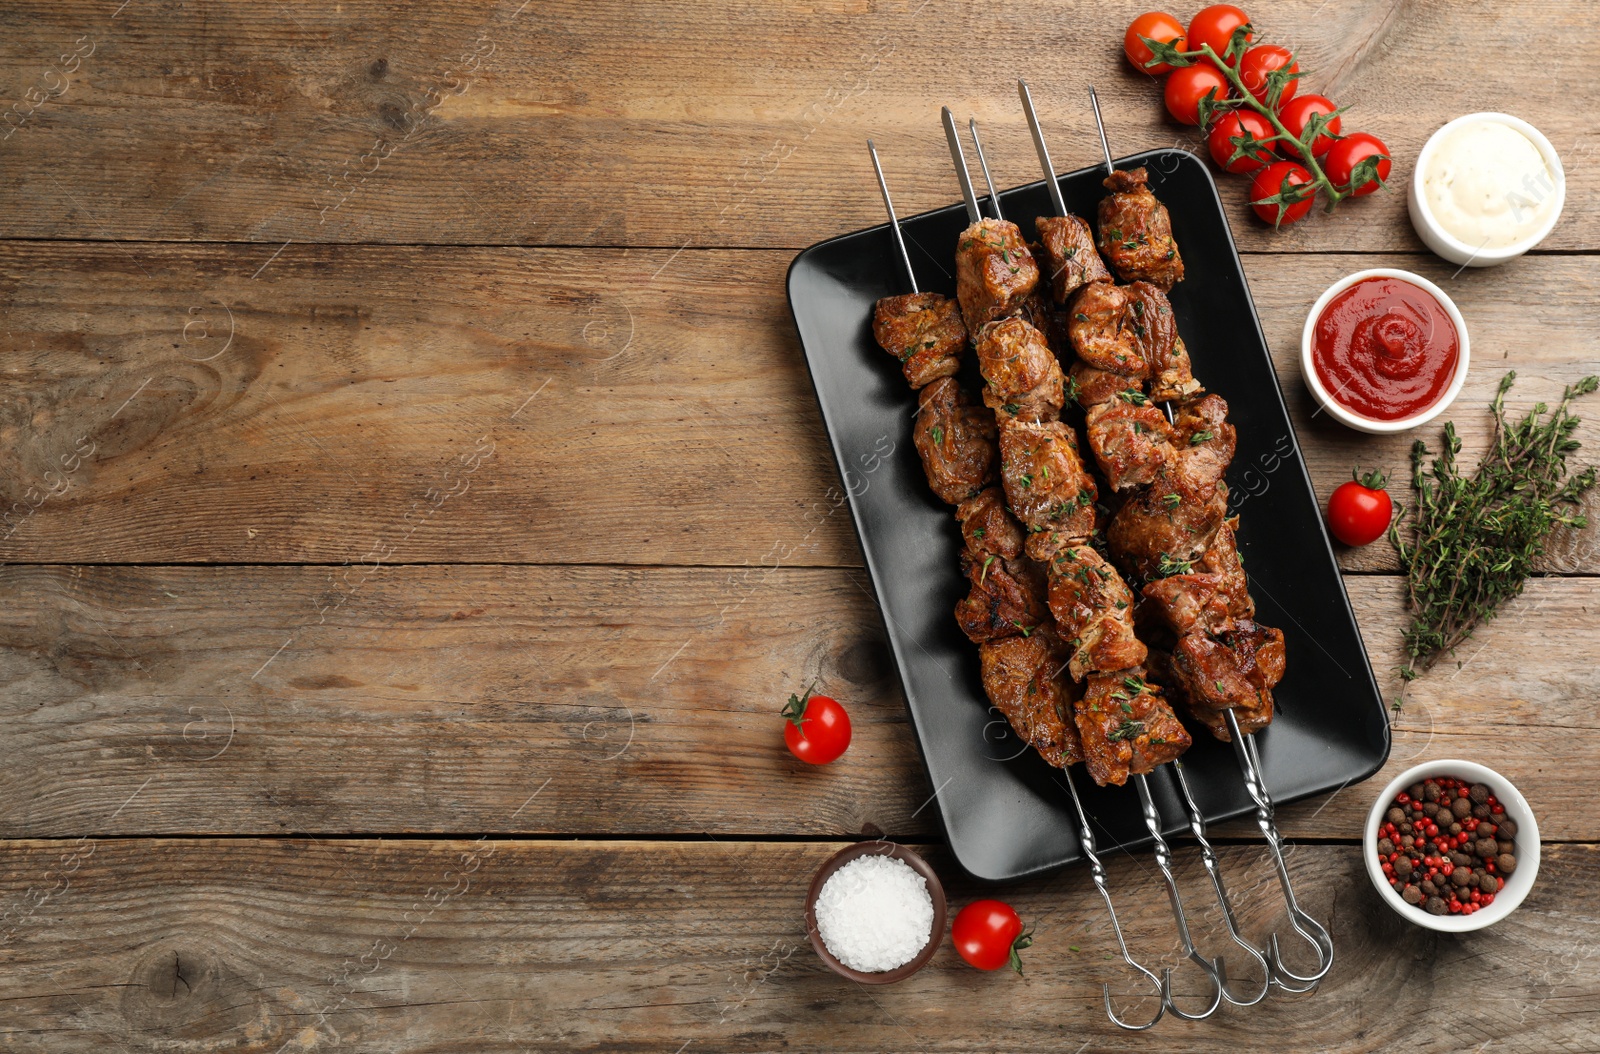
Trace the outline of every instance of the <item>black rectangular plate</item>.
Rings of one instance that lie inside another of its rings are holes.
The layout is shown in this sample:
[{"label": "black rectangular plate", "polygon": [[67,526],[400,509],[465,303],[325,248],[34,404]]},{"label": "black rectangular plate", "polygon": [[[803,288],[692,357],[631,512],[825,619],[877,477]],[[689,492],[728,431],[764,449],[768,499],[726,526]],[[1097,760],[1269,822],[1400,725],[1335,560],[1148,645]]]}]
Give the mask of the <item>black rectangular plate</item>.
[{"label": "black rectangular plate", "polygon": [[[1082,860],[1065,778],[1017,740],[982,691],[977,650],[958,630],[951,611],[967,585],[957,569],[960,534],[950,509],[932,494],[909,436],[917,401],[894,359],[876,346],[869,327],[876,300],[907,291],[903,269],[886,224],[821,242],[801,252],[788,271],[788,295],[930,779],[952,852],[967,871],[982,880],[1012,880]],[[1187,273],[1170,297],[1198,378],[1228,401],[1240,444],[1227,480],[1244,518],[1238,540],[1261,621],[1283,629],[1289,659],[1272,726],[1257,735],[1268,789],[1280,804],[1364,780],[1382,767],[1391,746],[1387,717],[1301,455],[1217,190],[1205,163],[1185,151],[1164,148],[1122,159],[1118,167],[1147,167],[1153,191],[1168,207]],[[1197,802],[1209,822],[1241,816],[1252,810],[1230,748],[1200,729],[1182,763]],[[953,249],[967,221],[963,206],[955,205],[902,221],[920,288],[954,296]],[[1102,847],[1136,848],[1151,843],[1133,787],[1097,789],[1081,771],[1073,773]],[[1000,193],[1006,216],[1032,236],[1034,217],[1052,212],[1043,181]],[[1104,192],[1098,167],[1058,177],[1069,210],[1092,219]],[[1188,829],[1169,765],[1151,777],[1168,833]],[[979,388],[975,366],[969,361],[961,378],[970,392]]]}]

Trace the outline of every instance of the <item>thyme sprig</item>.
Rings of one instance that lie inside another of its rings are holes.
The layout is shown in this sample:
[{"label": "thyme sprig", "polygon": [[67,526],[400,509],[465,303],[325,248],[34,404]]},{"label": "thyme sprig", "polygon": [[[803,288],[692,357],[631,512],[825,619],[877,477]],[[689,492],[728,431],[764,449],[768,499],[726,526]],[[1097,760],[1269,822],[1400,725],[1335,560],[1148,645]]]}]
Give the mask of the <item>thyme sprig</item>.
[{"label": "thyme sprig", "polygon": [[1377,171],[1382,162],[1393,160],[1386,155],[1373,154],[1354,165],[1349,183],[1337,186],[1326,173],[1311,149],[1319,137],[1344,138],[1328,130],[1327,124],[1345,112],[1340,108],[1329,114],[1311,114],[1300,136],[1293,135],[1277,113],[1285,89],[1304,74],[1297,69],[1292,53],[1289,64],[1266,73],[1264,99],[1259,99],[1245,85],[1238,66],[1254,28],[1248,24],[1237,27],[1220,57],[1208,43],[1194,51],[1182,51],[1168,43],[1140,37],[1153,52],[1147,68],[1165,63],[1175,68],[1190,66],[1207,59],[1227,78],[1236,94],[1218,99],[1215,87],[1198,104],[1198,123],[1202,131],[1208,129],[1214,116],[1247,106],[1264,116],[1276,130],[1273,135],[1258,140],[1246,130],[1242,136],[1230,137],[1236,149],[1229,163],[1280,141],[1290,146],[1291,159],[1303,164],[1313,177],[1309,183],[1293,184],[1285,177],[1276,193],[1251,204],[1278,205],[1278,223],[1290,206],[1323,193],[1326,198],[1325,212],[1332,213],[1339,202],[1354,195],[1357,189],[1375,180],[1385,186]]},{"label": "thyme sprig", "polygon": [[1416,509],[1408,524],[1409,541],[1403,540],[1398,519],[1387,532],[1407,577],[1411,621],[1403,636],[1406,664],[1397,671],[1403,684],[1391,707],[1399,713],[1408,684],[1471,636],[1478,624],[1495,616],[1500,604],[1520,594],[1556,527],[1584,529],[1588,520],[1575,510],[1598,479],[1593,465],[1569,476],[1567,457],[1581,446],[1573,436],[1581,421],[1570,409],[1573,399],[1600,389],[1600,378],[1591,375],[1567,387],[1553,412],[1542,401],[1515,423],[1507,420],[1503,400],[1517,377],[1513,370],[1502,379],[1490,407],[1496,423],[1492,444],[1470,476],[1463,474],[1456,460],[1462,445],[1452,422],[1444,426],[1444,451],[1425,468],[1430,451],[1420,439],[1411,448]]}]

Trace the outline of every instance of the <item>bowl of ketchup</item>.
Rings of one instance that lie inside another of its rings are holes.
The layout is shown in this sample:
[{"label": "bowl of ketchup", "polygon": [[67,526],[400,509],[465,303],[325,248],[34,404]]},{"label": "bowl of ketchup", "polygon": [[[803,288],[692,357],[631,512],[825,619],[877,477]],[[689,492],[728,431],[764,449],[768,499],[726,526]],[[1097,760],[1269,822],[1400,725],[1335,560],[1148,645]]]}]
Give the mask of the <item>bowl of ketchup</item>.
[{"label": "bowl of ketchup", "polygon": [[1437,285],[1418,275],[1398,269],[1380,268],[1356,272],[1331,285],[1316,302],[1308,316],[1302,337],[1302,365],[1305,382],[1319,404],[1334,418],[1349,427],[1369,433],[1397,433],[1430,421],[1450,405],[1463,385],[1469,365],[1469,343],[1465,323],[1457,307]]}]

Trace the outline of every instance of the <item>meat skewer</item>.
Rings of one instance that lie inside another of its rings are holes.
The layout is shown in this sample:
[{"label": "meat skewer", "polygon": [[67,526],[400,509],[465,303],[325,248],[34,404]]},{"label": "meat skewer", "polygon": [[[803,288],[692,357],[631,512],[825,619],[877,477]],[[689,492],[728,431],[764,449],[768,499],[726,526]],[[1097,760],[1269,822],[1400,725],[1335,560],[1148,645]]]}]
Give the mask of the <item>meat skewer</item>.
[{"label": "meat skewer", "polygon": [[[1238,564],[1231,525],[1219,514],[1217,527],[1197,557],[1205,564],[1206,581],[1191,580],[1152,597],[1175,631],[1186,617],[1203,627],[1218,628],[1211,620],[1224,615],[1231,629],[1217,640],[1198,633],[1181,635],[1173,671],[1189,684],[1188,703],[1217,736],[1231,742],[1249,794],[1256,807],[1256,818],[1273,860],[1293,928],[1318,950],[1318,969],[1303,978],[1284,967],[1276,933],[1269,940],[1272,982],[1290,991],[1310,991],[1331,969],[1334,951],[1328,931],[1297,905],[1283,853],[1283,838],[1276,828],[1273,802],[1267,790],[1253,731],[1271,720],[1270,688],[1282,674],[1282,634],[1249,620],[1254,613],[1242,568]],[[1198,485],[1215,473],[1225,512],[1225,487],[1220,477],[1232,455],[1231,427],[1225,424],[1226,405],[1212,395],[1184,407],[1183,418],[1173,413],[1170,394],[1152,385],[1151,396],[1161,403],[1171,425],[1188,431],[1190,442],[1174,446],[1181,451],[1224,441],[1198,457],[1184,459],[1195,472],[1186,482]],[[1143,184],[1114,168],[1096,95],[1091,86],[1090,95],[1108,173],[1106,184],[1121,201],[1110,211],[1102,201],[1101,218],[1128,226],[1130,210],[1144,209],[1150,218],[1139,222],[1139,229],[1159,242],[1162,231],[1170,243],[1170,223],[1164,209]],[[1238,685],[1206,675],[1194,676],[1208,657],[1200,651],[1221,646],[1242,659],[1231,664],[1240,674]],[[1181,258],[1174,243],[1170,254],[1156,257],[1154,280],[1182,278]],[[1179,560],[1178,577],[1187,576],[1189,560]],[[1242,701],[1251,695],[1264,704],[1253,708]],[[1186,495],[1177,494],[1179,507],[1186,505]],[[1245,709],[1246,723],[1241,725],[1240,708]],[[1184,677],[1184,664],[1190,665],[1191,675]],[[1185,784],[1184,798],[1193,801]]]},{"label": "meat skewer", "polygon": [[[1221,993],[1229,1002],[1241,1006],[1254,1006],[1270,993],[1272,972],[1264,955],[1241,935],[1222,877],[1218,855],[1208,839],[1206,823],[1189,787],[1181,760],[1174,760],[1172,771],[1188,816],[1190,828],[1200,848],[1204,865],[1221,908],[1231,939],[1260,965],[1263,979],[1260,990],[1249,996],[1236,996],[1224,986]],[[1060,216],[1069,216],[1027,83],[1019,78],[1018,91],[1053,205]],[[1162,415],[1157,414],[1156,421],[1133,425],[1159,433],[1161,425],[1167,423]],[[1142,410],[1123,400],[1116,401],[1132,415]],[[1120,480],[1108,472],[1114,486]],[[1035,222],[1042,227],[1047,220],[1041,218]],[[1175,1007],[1170,1007],[1181,1017],[1186,1016]],[[1091,446],[1097,437],[1091,432]]]},{"label": "meat skewer", "polygon": [[[1072,703],[1061,679],[1060,640],[1049,626],[1050,616],[1041,603],[1036,568],[1023,558],[1024,533],[1007,509],[1001,488],[988,487],[960,503],[957,513],[964,541],[963,564],[973,590],[957,608],[957,619],[970,637],[979,642],[985,690],[1022,738],[1035,746],[1048,762],[1064,770],[1084,755],[1074,727],[1063,716]],[[1064,771],[1064,781],[1078,821],[1078,837],[1090,866],[1092,880],[1107,909],[1115,938],[1124,961],[1161,991],[1162,980],[1132,957],[1116,911],[1088,817],[1073,777]],[[1055,722],[1065,743],[1058,750],[1012,716],[1022,709],[1013,704],[1015,694],[1046,696],[1057,709]],[[1159,1000],[1155,1016],[1145,1023],[1128,1023],[1116,1016],[1108,986],[1103,990],[1107,1015],[1114,1023],[1131,1031],[1152,1028],[1165,1013],[1164,1000]],[[961,181],[971,224],[963,240],[985,225],[970,180]],[[952,154],[960,171],[965,172],[965,160],[949,109],[943,115]],[[869,150],[884,194],[891,227],[899,238],[897,222],[874,146],[869,142]],[[980,284],[961,284],[970,298],[989,298],[994,290]],[[987,228],[1005,234],[998,219]],[[915,289],[915,280],[907,259],[908,277]],[[879,311],[893,297],[879,302]],[[1012,691],[1025,683],[1022,694]]]},{"label": "meat skewer", "polygon": [[[1092,671],[1109,671],[1112,676],[1089,677],[1089,689],[1078,709],[1078,723],[1086,756],[1092,755],[1099,736],[1112,741],[1119,730],[1092,716],[1095,704],[1116,723],[1122,710],[1133,714],[1136,700],[1148,697],[1150,687],[1142,676],[1146,650],[1131,633],[1132,594],[1113,567],[1106,565],[1089,543],[1094,524],[1093,483],[1085,478],[1091,502],[1082,510],[1088,517],[1079,519],[1076,530],[1052,522],[1050,531],[1030,537],[1029,545],[1044,537],[1043,555],[1052,555],[1059,550],[1054,540],[1059,534],[1066,534],[1066,544],[1082,566],[1079,577],[1066,577],[1059,592],[1053,582],[1051,610],[1092,606],[1091,597],[1098,595],[1121,607],[1132,647],[1097,647],[1094,654],[1072,671],[1075,680],[1084,678]],[[1145,772],[1135,772],[1132,777],[1140,799],[1142,816],[1152,838],[1155,858],[1167,891],[1184,956],[1199,966],[1211,978],[1215,990],[1209,1007],[1195,1016],[1178,1008],[1172,998],[1171,968],[1163,968],[1162,992],[1163,1006],[1185,1020],[1202,1020],[1218,1010],[1227,988],[1223,960],[1208,961],[1196,948],[1189,929],[1176,879],[1171,867],[1172,855],[1162,831],[1162,819]],[[1025,429],[1025,424],[1008,424],[1001,418],[1001,469],[1013,507],[1026,524],[1030,522],[1008,483],[1016,473],[1007,441],[1008,430]],[[1002,218],[999,197],[976,134],[976,119],[970,122],[975,147],[997,218]],[[1054,426],[1073,436],[1069,426],[1057,422]],[[1029,459],[1022,466],[1034,471],[1037,461]],[[1070,602],[1058,603],[1058,592],[1065,593]],[[1034,487],[1028,487],[1028,500],[1035,500]],[[983,370],[986,379],[994,386],[989,369]],[[1079,462],[1075,471],[1086,476]],[[1148,721],[1145,708],[1138,715]],[[988,365],[980,354],[980,367]],[[1076,455],[1075,439],[1069,446]],[[1056,568],[1059,556],[1051,564]]]}]

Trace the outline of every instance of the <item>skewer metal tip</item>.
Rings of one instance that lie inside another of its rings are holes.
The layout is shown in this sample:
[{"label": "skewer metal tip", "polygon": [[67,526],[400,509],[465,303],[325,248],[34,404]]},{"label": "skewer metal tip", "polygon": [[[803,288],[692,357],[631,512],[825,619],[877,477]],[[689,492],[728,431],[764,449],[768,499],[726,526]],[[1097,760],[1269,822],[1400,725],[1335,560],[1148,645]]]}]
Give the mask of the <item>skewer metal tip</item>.
[{"label": "skewer metal tip", "polygon": [[945,131],[952,159],[962,191],[970,223],[977,223],[982,217],[974,190],[952,111],[945,105],[941,110],[941,118]]},{"label": "skewer metal tip", "polygon": [[1056,213],[1062,217],[1069,214],[1047,149],[1042,131],[1026,80],[1018,78],[1018,90],[1035,148]]},{"label": "skewer metal tip", "polygon": [[997,188],[990,172],[982,146],[975,117],[969,117],[969,131],[989,193],[990,200],[996,219],[1004,221],[1004,217]]},{"label": "skewer metal tip", "polygon": [[1088,90],[1100,140],[1102,147],[1105,164],[1108,175],[1113,174],[1115,170],[1106,135],[1104,123],[1095,88],[1091,85]]}]

